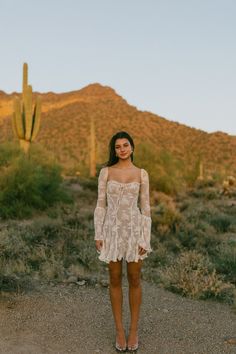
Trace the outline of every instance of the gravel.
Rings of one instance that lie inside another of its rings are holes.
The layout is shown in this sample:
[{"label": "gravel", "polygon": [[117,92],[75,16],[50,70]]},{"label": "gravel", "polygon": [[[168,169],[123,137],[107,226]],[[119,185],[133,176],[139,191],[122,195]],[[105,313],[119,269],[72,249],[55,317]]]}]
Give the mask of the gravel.
[{"label": "gravel", "polygon": [[[0,354],[45,354],[49,353],[62,354],[70,353],[85,354],[92,354],[96,353],[111,354],[116,352],[114,348],[115,331],[109,296],[109,288],[100,284],[90,285],[86,282],[78,283],[60,283],[56,285],[41,283],[29,291],[18,293],[2,293],[0,297]],[[139,331],[140,346],[138,352],[140,354],[212,354],[236,353],[236,313],[232,306],[210,301],[196,301],[176,295],[143,280],[142,282],[143,298],[140,316]],[[129,326],[128,289],[127,277],[123,273],[124,307],[123,315],[126,332]]]}]

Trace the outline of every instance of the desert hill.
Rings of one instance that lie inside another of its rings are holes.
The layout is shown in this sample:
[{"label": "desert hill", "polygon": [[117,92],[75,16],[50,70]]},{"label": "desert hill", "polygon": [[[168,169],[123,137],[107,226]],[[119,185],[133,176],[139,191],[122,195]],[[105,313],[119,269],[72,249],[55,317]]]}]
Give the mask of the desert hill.
[{"label": "desert hill", "polygon": [[[119,130],[125,130],[131,134],[135,141],[137,154],[142,143],[148,145],[149,152],[156,154],[162,150],[166,151],[185,164],[190,166],[194,164],[200,155],[203,161],[206,173],[212,173],[216,171],[229,174],[236,174],[236,136],[231,136],[222,132],[209,133],[167,119],[146,111],[140,111],[135,107],[129,104],[111,88],[97,84],[92,84],[80,90],[63,93],[55,93],[51,92],[43,93],[34,92],[35,95],[41,94],[43,107],[41,130],[36,141],[55,154],[58,161],[67,169],[74,171],[83,168],[87,165],[89,156],[89,136],[90,118],[94,117],[96,133],[97,159],[98,164],[105,162],[107,158],[107,148],[111,136]],[[14,96],[20,93],[7,94],[0,90],[0,143],[14,139],[11,127],[12,101]]]}]

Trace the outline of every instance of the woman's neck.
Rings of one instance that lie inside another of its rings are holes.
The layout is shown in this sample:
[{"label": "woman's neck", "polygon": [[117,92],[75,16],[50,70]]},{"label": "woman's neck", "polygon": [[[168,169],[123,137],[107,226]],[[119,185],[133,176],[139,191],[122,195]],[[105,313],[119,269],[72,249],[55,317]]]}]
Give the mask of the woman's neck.
[{"label": "woman's neck", "polygon": [[118,162],[117,164],[113,165],[114,168],[121,169],[131,169],[135,167],[131,162],[125,163],[127,162]]}]

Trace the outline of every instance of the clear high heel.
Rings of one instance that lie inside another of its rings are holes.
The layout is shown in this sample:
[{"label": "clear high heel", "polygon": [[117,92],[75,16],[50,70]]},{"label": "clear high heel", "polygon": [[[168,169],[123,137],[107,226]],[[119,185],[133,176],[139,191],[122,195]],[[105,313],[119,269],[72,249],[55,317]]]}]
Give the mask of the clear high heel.
[{"label": "clear high heel", "polygon": [[126,347],[123,347],[119,344],[118,343],[116,339],[115,347],[118,352],[126,352],[127,348],[127,345],[124,346]]},{"label": "clear high heel", "polygon": [[138,337],[137,338],[137,342],[133,345],[128,345],[127,350],[128,348],[128,351],[132,353],[132,352],[136,352],[138,349],[139,348]]},{"label": "clear high heel", "polygon": [[121,347],[116,341],[115,347],[118,352],[126,352],[127,348],[128,347]]}]

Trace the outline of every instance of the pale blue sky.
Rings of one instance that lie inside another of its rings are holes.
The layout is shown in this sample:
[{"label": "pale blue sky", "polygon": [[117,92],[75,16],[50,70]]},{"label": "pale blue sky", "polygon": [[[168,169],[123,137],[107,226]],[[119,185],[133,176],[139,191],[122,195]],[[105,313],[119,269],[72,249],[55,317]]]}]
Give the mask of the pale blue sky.
[{"label": "pale blue sky", "polygon": [[1,41],[0,72],[0,89],[8,93],[21,90],[22,78],[22,66],[25,61],[29,64],[29,80],[35,91],[45,92],[49,91],[64,92],[80,89],[88,84],[98,82],[112,87],[131,104],[142,110],[153,112],[170,120],[175,121],[209,132],[219,130],[236,136],[236,0],[82,0],[0,0],[0,25]]}]

